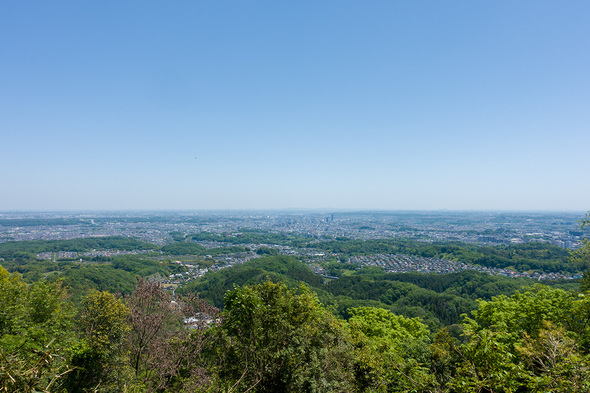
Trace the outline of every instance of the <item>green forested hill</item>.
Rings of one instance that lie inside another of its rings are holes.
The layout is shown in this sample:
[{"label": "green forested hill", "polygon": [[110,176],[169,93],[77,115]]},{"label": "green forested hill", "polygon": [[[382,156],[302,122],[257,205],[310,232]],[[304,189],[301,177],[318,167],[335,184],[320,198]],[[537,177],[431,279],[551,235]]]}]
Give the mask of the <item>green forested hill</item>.
[{"label": "green forested hill", "polygon": [[301,282],[315,289],[321,289],[323,279],[315,274],[304,264],[293,257],[285,256],[269,256],[254,259],[243,264],[236,265],[214,272],[209,272],[198,282],[189,284],[182,289],[181,292],[188,293],[193,291],[197,291],[201,297],[210,301],[217,307],[222,307],[225,293],[237,286],[259,283],[270,279],[274,281],[280,281],[292,286],[298,286]]},{"label": "green forested hill", "polygon": [[205,247],[196,243],[190,242],[179,242],[175,243],[169,244],[161,248],[162,252],[172,255],[180,255],[195,254],[199,254],[205,250]]},{"label": "green forested hill", "polygon": [[12,272],[21,274],[25,282],[32,283],[42,280],[54,282],[62,282],[63,285],[75,299],[79,299],[92,290],[108,291],[114,293],[129,294],[135,286],[138,278],[154,275],[167,276],[171,273],[184,272],[184,268],[180,265],[163,261],[158,261],[135,255],[120,255],[111,257],[99,258],[95,261],[91,260],[77,261],[65,260],[54,262],[47,260],[4,261],[0,264]]},{"label": "green forested hill", "polygon": [[356,307],[361,304],[388,308],[398,314],[410,317],[421,317],[431,328],[449,325],[460,322],[462,314],[467,313],[477,308],[476,298],[489,299],[493,296],[502,295],[510,295],[525,286],[533,284],[530,280],[517,280],[470,271],[465,271],[460,273],[440,274],[420,274],[414,273],[392,274],[378,274],[347,276],[330,282],[322,288],[333,296],[332,300],[336,305],[338,313],[343,316],[347,316],[347,308]]}]

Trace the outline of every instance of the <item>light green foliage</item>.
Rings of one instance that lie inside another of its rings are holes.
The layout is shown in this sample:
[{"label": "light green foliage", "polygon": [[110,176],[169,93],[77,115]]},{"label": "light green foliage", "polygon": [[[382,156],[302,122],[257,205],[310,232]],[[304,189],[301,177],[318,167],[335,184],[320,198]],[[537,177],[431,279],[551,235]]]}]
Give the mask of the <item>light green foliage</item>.
[{"label": "light green foliage", "polygon": [[24,284],[17,275],[9,275],[7,271],[0,266],[0,385],[7,391],[23,392],[46,391],[58,381],[68,370],[63,354],[75,339],[71,329],[72,309],[66,298],[65,292],[58,283],[49,283],[41,281],[31,285]]},{"label": "light green foliage", "polygon": [[368,337],[375,340],[382,340],[387,341],[390,346],[394,347],[398,346],[407,339],[418,340],[428,340],[429,334],[428,327],[421,322],[418,318],[406,318],[402,316],[396,315],[385,309],[370,307],[360,307],[349,310],[352,315],[349,321],[352,328],[360,330]]},{"label": "light green foliage", "polygon": [[26,289],[27,285],[23,282],[22,282],[17,274],[10,275],[4,268],[0,266],[0,334],[3,335],[15,330],[22,321],[21,317],[25,312],[25,306],[22,300],[22,294]]},{"label": "light green foliage", "polygon": [[506,343],[508,334],[504,332],[498,332],[487,329],[481,329],[477,331],[471,330],[471,326],[467,326],[464,331],[467,341],[460,349],[460,353],[463,360],[459,367],[452,383],[453,391],[460,393],[473,393],[486,392],[509,393],[516,392],[524,385],[523,378],[523,368],[516,360],[513,350]]},{"label": "light green foliage", "polygon": [[573,312],[576,308],[577,295],[560,289],[554,289],[542,285],[538,285],[523,292],[516,292],[512,297],[502,296],[496,297],[491,301],[485,301],[479,300],[479,309],[473,312],[474,320],[466,317],[465,324],[475,331],[488,328],[495,331],[501,331],[509,335],[505,338],[512,343],[522,338],[524,333],[535,336],[543,326],[543,321],[549,321],[575,331],[579,320]]},{"label": "light green foliage", "polygon": [[392,313],[388,310],[370,307],[361,307],[349,310],[352,315],[349,321],[349,326],[354,337],[357,350],[357,378],[360,385],[365,389],[370,389],[374,391],[427,391],[435,385],[436,381],[430,374],[428,369],[430,356],[429,347],[429,329],[417,318],[406,318]]},{"label": "light green foliage", "polygon": [[588,391],[586,383],[588,372],[587,360],[588,324],[590,317],[590,303],[584,294],[576,294],[539,285],[523,292],[517,292],[512,297],[501,296],[489,301],[479,301],[480,309],[473,312],[474,319],[466,317],[463,326],[466,341],[458,350],[462,359],[452,384],[456,392],[481,392],[485,391],[506,392],[515,392],[524,390],[536,392],[571,392]]},{"label": "light green foliage", "polygon": [[219,369],[220,384],[223,391],[280,392],[351,392],[350,354],[343,323],[322,307],[314,294],[303,286],[297,291],[288,289],[284,284],[268,282],[261,284],[238,288],[228,293],[225,302],[224,321],[218,329],[218,346],[222,363]]},{"label": "light green foliage", "polygon": [[109,351],[121,344],[125,335],[130,329],[127,318],[129,314],[129,310],[122,301],[114,295],[108,292],[101,292],[95,291],[88,295],[84,300],[82,304],[83,309],[80,319],[80,324],[85,338],[91,346],[101,351]]},{"label": "light green foliage", "polygon": [[527,376],[527,384],[529,389],[534,392],[585,392],[590,391],[590,370],[588,366],[589,359],[576,350],[576,341],[568,336],[564,328],[555,326],[549,322],[545,322],[543,327],[535,338],[526,335],[517,349],[530,373]]},{"label": "light green foliage", "polygon": [[437,385],[442,389],[446,388],[451,383],[456,372],[456,370],[462,359],[458,346],[457,340],[452,336],[449,328],[439,330],[434,336],[433,341],[430,347],[431,359],[430,369],[434,376],[435,376]]},{"label": "light green foliage", "polygon": [[120,386],[128,384],[132,374],[127,355],[122,349],[122,344],[130,328],[128,321],[129,310],[122,301],[111,293],[95,291],[86,296],[82,302],[82,308],[79,320],[79,328],[81,340],[73,349],[70,362],[74,369],[66,378],[63,386],[69,392],[115,392],[120,391]]}]

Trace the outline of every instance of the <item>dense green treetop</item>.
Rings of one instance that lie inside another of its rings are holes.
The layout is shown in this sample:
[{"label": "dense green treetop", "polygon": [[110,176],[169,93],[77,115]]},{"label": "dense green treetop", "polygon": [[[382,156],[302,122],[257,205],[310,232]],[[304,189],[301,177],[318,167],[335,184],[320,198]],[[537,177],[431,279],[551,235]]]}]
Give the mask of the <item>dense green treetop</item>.
[{"label": "dense green treetop", "polygon": [[176,243],[172,243],[162,247],[161,251],[167,254],[174,255],[200,255],[206,249],[203,246],[193,242],[180,242]]},{"label": "dense green treetop", "polygon": [[303,286],[297,290],[289,289],[284,284],[265,281],[264,283],[236,288],[225,296],[224,322],[219,328],[219,347],[224,361],[220,374],[224,390],[231,387],[241,391],[264,392],[339,392],[354,391],[353,372],[353,353],[343,323],[322,307],[315,295]]},{"label": "dense green treetop", "polygon": [[361,331],[368,337],[388,341],[392,345],[399,345],[405,340],[409,338],[416,340],[428,340],[430,335],[428,328],[419,318],[405,318],[402,316],[396,315],[385,309],[370,307],[359,307],[350,309],[351,318],[348,321],[353,328]]},{"label": "dense green treetop", "polygon": [[74,309],[68,301],[66,292],[59,283],[49,283],[42,280],[27,286],[17,274],[10,274],[0,266],[0,386],[8,392],[30,392],[51,386],[59,373],[67,371],[67,366],[64,357],[64,350],[76,339],[73,331],[74,321]]}]

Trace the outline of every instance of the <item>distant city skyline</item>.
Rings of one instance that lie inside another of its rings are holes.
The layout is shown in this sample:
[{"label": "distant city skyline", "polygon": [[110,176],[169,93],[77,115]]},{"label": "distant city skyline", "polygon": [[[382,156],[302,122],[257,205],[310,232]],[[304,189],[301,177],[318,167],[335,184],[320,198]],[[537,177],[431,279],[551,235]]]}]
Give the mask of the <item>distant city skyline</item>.
[{"label": "distant city skyline", "polygon": [[4,2],[0,11],[0,211],[157,210],[307,210],[590,211],[590,93],[590,2],[506,1],[472,3],[311,1],[280,3],[200,2],[84,3]]}]

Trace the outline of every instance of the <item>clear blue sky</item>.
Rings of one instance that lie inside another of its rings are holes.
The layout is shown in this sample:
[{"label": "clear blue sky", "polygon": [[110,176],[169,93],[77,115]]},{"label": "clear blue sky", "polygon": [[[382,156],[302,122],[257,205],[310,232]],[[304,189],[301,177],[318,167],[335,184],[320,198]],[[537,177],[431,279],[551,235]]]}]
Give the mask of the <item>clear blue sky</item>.
[{"label": "clear blue sky", "polygon": [[0,4],[0,210],[325,208],[376,209],[527,210],[590,210],[590,1],[156,1],[5,1]]}]

